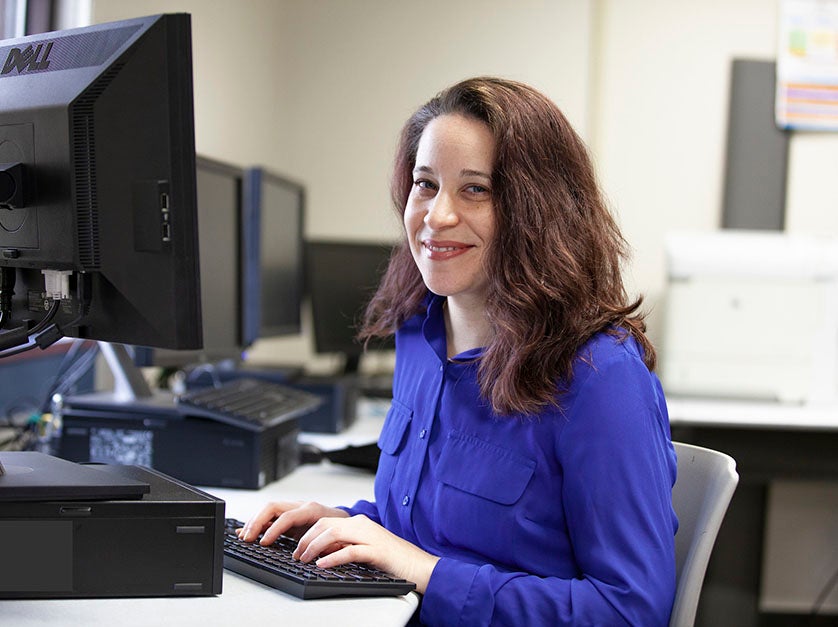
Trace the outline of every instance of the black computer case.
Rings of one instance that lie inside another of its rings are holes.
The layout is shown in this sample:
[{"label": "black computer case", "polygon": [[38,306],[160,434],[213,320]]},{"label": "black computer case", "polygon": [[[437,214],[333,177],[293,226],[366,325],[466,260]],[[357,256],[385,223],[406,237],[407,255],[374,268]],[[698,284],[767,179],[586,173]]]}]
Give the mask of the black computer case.
[{"label": "black computer case", "polygon": [[99,468],[148,483],[152,489],[141,499],[112,500],[4,502],[0,510],[0,552],[4,557],[0,574],[0,598],[72,598],[107,597],[208,596],[222,593],[224,501],[156,471],[138,466],[104,465]]},{"label": "black computer case", "polygon": [[176,409],[145,411],[140,403],[111,406],[84,402],[84,397],[68,398],[61,412],[61,427],[52,452],[57,456],[72,461],[143,465],[153,468],[192,485],[237,488],[257,489],[286,475],[299,464],[298,425],[296,419],[289,419],[273,426],[254,431],[201,417],[183,416]]}]

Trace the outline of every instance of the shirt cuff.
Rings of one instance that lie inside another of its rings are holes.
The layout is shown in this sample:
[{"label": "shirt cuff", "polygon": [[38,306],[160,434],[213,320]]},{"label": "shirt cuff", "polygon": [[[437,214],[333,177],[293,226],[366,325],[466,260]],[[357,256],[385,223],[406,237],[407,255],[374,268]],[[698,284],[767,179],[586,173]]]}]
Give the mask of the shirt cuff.
[{"label": "shirt cuff", "polygon": [[467,605],[469,596],[480,566],[447,558],[442,558],[437,562],[430,579],[421,606],[420,620],[423,624],[438,625],[481,624],[473,621],[474,617],[467,617]]}]

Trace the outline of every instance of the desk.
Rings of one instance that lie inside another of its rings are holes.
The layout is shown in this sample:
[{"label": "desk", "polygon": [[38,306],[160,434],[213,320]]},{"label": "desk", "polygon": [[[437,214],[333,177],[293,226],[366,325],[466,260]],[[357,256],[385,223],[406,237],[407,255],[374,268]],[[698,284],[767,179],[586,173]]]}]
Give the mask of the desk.
[{"label": "desk", "polygon": [[[378,598],[301,600],[225,570],[222,595],[215,597],[181,597],[125,599],[0,600],[0,625],[23,627],[48,624],[87,627],[143,627],[157,623],[182,627],[205,627],[217,625],[264,625],[268,624],[295,625],[354,624],[374,627],[406,624],[418,606],[418,596],[414,593],[402,597]],[[271,500],[317,500],[330,505],[350,505],[360,498],[373,498],[373,478],[371,474],[325,464],[303,466],[284,478],[257,491],[202,488],[226,501],[226,515],[244,520]]]},{"label": "desk", "polygon": [[670,415],[670,421],[673,426],[700,427],[714,427],[793,431],[838,431],[838,405],[805,405],[728,400],[668,397],[667,402]]},{"label": "desk", "polygon": [[[774,480],[835,481],[838,477],[838,406],[812,406],[672,397],[667,399],[673,439],[719,450],[729,454],[736,460],[740,481],[720,531],[708,569],[696,620],[696,626],[736,625],[742,627],[800,625],[800,615],[761,615],[758,608],[763,560],[764,533],[769,487]],[[825,622],[811,621],[804,624],[817,625],[834,623],[835,615],[822,617]]]}]

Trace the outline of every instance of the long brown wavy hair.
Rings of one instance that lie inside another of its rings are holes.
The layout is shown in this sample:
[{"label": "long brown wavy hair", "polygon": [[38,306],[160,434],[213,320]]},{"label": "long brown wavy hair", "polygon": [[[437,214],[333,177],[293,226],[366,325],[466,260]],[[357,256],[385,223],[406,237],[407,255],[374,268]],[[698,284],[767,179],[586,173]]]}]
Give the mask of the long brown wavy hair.
[{"label": "long brown wavy hair", "polygon": [[[525,84],[497,78],[484,77],[465,80],[443,91],[416,111],[405,125],[400,136],[391,183],[392,202],[398,215],[403,216],[411,188],[418,143],[427,123],[443,114],[457,114],[481,120],[492,130],[496,143],[496,162],[492,177],[492,197],[495,219],[495,237],[487,251],[486,270],[489,282],[486,312],[493,335],[478,364],[480,390],[498,415],[536,414],[545,407],[557,405],[562,391],[572,377],[574,360],[581,346],[600,330],[620,336],[631,335],[641,344],[645,365],[653,371],[656,358],[654,348],[646,337],[640,298],[630,303],[622,279],[621,266],[629,251],[600,191],[586,146],[551,100]],[[361,341],[391,335],[406,320],[422,310],[427,291],[405,240],[396,246],[386,272],[365,313],[359,335]]]}]

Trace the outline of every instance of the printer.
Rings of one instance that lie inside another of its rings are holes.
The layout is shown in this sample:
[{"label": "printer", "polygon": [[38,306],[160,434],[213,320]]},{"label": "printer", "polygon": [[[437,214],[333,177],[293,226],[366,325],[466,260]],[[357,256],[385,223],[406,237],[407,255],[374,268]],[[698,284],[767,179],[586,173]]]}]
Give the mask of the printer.
[{"label": "printer", "polygon": [[660,352],[660,376],[667,395],[757,400],[804,404],[834,403],[838,389],[838,240],[833,238],[761,231],[725,230],[707,233],[671,233],[665,240],[667,282]]}]

